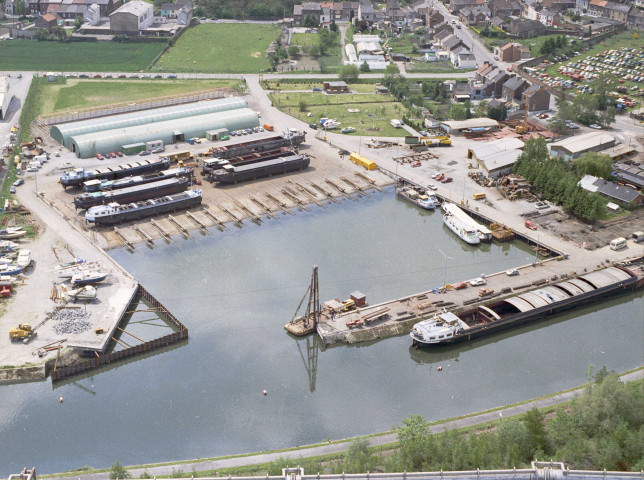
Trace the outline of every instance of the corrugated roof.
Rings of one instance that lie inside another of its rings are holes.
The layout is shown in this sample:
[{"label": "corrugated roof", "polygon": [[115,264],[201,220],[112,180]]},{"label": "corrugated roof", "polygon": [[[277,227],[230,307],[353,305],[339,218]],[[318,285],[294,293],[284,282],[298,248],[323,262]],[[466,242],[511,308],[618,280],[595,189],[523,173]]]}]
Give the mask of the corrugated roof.
[{"label": "corrugated roof", "polygon": [[546,301],[545,299],[533,292],[526,292],[518,296],[532,305],[537,308],[549,305],[550,302]]},{"label": "corrugated roof", "polygon": [[569,279],[569,283],[572,283],[584,292],[590,292],[596,289],[593,288],[593,287],[584,281],[577,278]]},{"label": "corrugated roof", "polygon": [[564,149],[574,154],[575,153],[582,152],[599,146],[605,143],[607,147],[611,146],[608,144],[614,143],[615,139],[607,133],[601,131],[597,131],[571,137],[550,144],[550,150],[559,148]]},{"label": "corrugated roof", "polygon": [[153,6],[150,4],[139,0],[135,0],[124,4],[114,11],[111,15],[117,13],[129,13],[134,15],[139,16],[148,11],[153,9]]},{"label": "corrugated roof", "polygon": [[505,302],[509,303],[516,307],[520,312],[525,312],[534,309],[534,306],[532,305],[528,302],[518,297],[513,297],[506,299]]},{"label": "corrugated roof", "polygon": [[562,282],[557,284],[556,283],[556,287],[562,288],[572,296],[575,296],[585,292],[584,291],[574,284],[573,284],[569,282]]}]

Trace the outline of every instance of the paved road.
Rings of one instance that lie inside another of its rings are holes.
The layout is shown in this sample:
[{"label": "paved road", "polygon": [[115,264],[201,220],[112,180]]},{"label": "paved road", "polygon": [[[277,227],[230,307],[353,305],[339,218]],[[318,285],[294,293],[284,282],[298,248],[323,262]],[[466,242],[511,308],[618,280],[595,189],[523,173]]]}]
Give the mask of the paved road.
[{"label": "paved road", "polygon": [[[350,443],[350,439],[338,443],[306,447],[291,451],[270,453],[264,453],[232,458],[205,460],[198,460],[188,463],[169,464],[147,468],[147,472],[152,476],[172,475],[173,470],[193,471],[216,470],[239,467],[271,462],[281,458],[294,459],[345,452]],[[584,392],[582,386],[574,390],[561,393],[549,397],[539,398],[523,404],[509,407],[490,412],[481,413],[432,426],[430,431],[437,433],[444,431],[474,426],[496,420],[502,417],[510,417],[522,414],[535,407],[540,408],[550,407],[570,400]],[[396,433],[386,433],[369,439],[372,446],[384,445],[397,441]],[[74,474],[72,478],[80,480],[109,480],[109,472],[89,474]],[[620,376],[623,381],[634,381],[642,378],[644,374],[644,369]],[[134,478],[139,477],[145,469],[134,467],[129,469]],[[63,480],[70,477],[56,475],[51,478]],[[42,471],[47,466],[39,466]]]}]

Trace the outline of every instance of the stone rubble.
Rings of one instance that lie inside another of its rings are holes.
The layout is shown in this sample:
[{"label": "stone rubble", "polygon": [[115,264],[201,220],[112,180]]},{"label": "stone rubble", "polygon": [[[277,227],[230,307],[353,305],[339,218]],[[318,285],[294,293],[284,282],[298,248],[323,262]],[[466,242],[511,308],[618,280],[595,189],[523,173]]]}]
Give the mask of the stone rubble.
[{"label": "stone rubble", "polygon": [[54,328],[54,331],[58,334],[79,334],[88,330],[92,327],[92,323],[88,320],[92,313],[82,309],[57,309],[52,315],[52,319],[56,321]]}]

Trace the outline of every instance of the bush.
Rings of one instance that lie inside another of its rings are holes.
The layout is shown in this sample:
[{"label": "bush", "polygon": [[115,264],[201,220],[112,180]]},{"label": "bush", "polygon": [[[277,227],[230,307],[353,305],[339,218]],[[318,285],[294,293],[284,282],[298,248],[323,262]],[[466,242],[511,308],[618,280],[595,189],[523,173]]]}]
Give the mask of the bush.
[{"label": "bush", "polygon": [[109,476],[110,480],[123,479],[127,479],[131,478],[130,472],[117,461],[116,463],[112,465]]}]

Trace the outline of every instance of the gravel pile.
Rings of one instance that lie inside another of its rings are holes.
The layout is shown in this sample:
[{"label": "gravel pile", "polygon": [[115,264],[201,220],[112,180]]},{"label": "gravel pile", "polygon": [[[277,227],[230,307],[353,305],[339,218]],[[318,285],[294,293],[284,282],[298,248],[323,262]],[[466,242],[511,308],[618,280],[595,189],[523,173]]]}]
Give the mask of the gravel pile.
[{"label": "gravel pile", "polygon": [[59,309],[53,313],[52,318],[57,321],[54,327],[54,331],[58,334],[79,334],[88,330],[92,327],[92,323],[88,320],[91,314],[83,309]]}]

